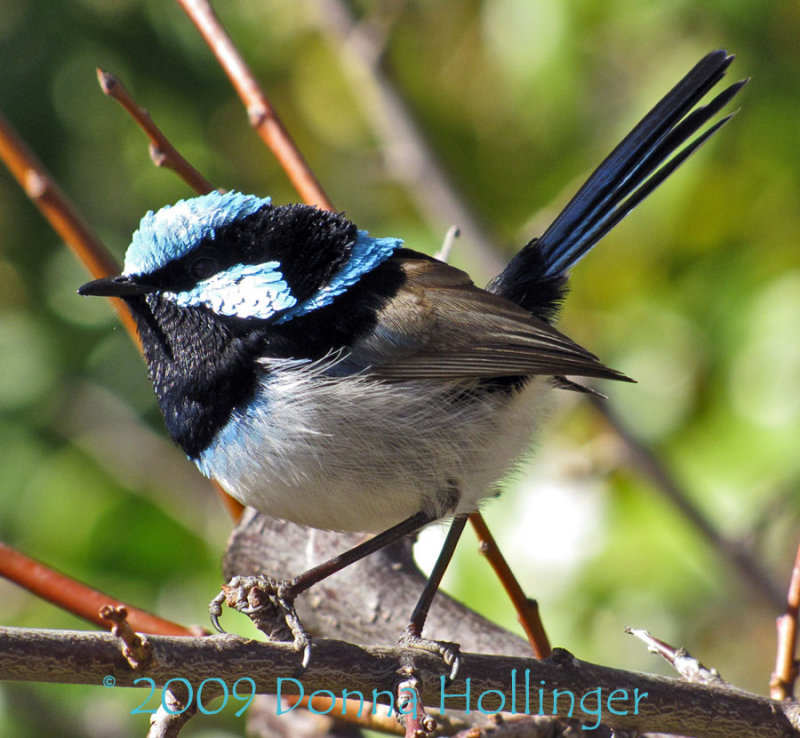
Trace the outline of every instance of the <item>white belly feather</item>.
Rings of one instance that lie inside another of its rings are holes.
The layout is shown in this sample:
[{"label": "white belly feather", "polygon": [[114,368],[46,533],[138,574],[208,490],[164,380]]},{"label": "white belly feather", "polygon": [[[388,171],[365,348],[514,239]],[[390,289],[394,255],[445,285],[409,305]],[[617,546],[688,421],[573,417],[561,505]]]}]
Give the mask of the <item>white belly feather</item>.
[{"label": "white belly feather", "polygon": [[[389,383],[361,375],[331,379],[323,374],[319,365],[288,361],[269,361],[270,371],[249,409],[235,414],[197,461],[202,472],[218,481],[232,496],[268,515],[323,529],[379,532],[424,509],[437,517],[476,510],[479,500],[496,492],[494,486],[528,446],[545,397],[550,396],[548,380],[537,377],[512,398],[499,392],[468,401],[452,399],[454,385],[437,382]],[[452,509],[454,487],[460,496],[456,509]],[[462,390],[468,391],[471,383],[465,382]]]}]

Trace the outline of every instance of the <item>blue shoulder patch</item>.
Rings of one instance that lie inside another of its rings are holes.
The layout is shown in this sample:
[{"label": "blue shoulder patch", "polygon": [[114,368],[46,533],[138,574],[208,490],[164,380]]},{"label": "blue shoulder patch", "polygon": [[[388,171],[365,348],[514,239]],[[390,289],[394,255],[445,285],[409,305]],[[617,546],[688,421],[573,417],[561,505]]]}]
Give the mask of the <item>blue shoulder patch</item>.
[{"label": "blue shoulder patch", "polygon": [[270,198],[262,198],[233,191],[222,193],[214,191],[205,195],[183,200],[154,212],[150,211],[143,217],[126,252],[123,274],[130,275],[149,273],[184,255],[204,239],[213,238],[217,230],[244,216],[250,215],[271,202]]},{"label": "blue shoulder patch", "polygon": [[183,307],[196,307],[202,305],[219,314],[235,317],[269,319],[279,312],[296,305],[297,301],[280,271],[280,264],[276,260],[259,264],[237,264],[198,283],[190,290],[179,292],[164,292],[163,296]]},{"label": "blue shoulder patch", "polygon": [[351,250],[349,259],[336,274],[311,297],[287,310],[276,322],[281,323],[330,304],[336,296],[344,292],[361,278],[390,257],[403,243],[402,239],[390,238],[371,238],[366,231],[358,231],[357,239]]}]

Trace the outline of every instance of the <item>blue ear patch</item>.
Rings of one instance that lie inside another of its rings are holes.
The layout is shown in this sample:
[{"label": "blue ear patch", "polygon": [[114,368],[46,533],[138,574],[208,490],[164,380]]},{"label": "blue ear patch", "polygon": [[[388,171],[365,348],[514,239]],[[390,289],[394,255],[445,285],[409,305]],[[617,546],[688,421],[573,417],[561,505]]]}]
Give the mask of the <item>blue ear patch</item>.
[{"label": "blue ear patch", "polygon": [[362,277],[387,259],[402,245],[403,240],[394,238],[372,238],[364,231],[358,231],[357,239],[351,250],[349,260],[313,296],[287,310],[276,322],[283,323],[295,317],[302,316],[331,303],[337,295],[341,294]]},{"label": "blue ear patch", "polygon": [[126,253],[123,274],[130,275],[150,273],[183,256],[204,239],[213,239],[217,230],[270,204],[270,198],[262,198],[233,191],[224,193],[214,191],[205,195],[180,201],[170,206],[166,206],[155,212],[151,210],[143,217]]},{"label": "blue ear patch", "polygon": [[259,264],[237,264],[198,283],[190,290],[179,292],[164,292],[162,296],[183,307],[196,307],[202,305],[211,309],[216,313],[233,317],[269,319],[282,310],[293,307],[297,302],[279,270],[280,264],[276,260]]}]

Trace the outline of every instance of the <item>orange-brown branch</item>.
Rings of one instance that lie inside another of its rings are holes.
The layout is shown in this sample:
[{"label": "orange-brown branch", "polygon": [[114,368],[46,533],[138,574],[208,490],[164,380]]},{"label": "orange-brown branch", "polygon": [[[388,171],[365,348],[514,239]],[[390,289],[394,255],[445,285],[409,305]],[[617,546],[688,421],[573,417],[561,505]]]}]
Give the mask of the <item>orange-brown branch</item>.
[{"label": "orange-brown branch", "polygon": [[148,111],[136,103],[123,84],[115,75],[98,68],[96,73],[102,92],[115,100],[126,110],[145,133],[150,141],[150,155],[154,165],[172,170],[199,194],[205,194],[214,189],[212,184],[180,154],[154,122]]},{"label": "orange-brown branch", "polygon": [[776,620],[777,634],[777,649],[775,670],[770,681],[770,696],[774,699],[785,700],[794,697],[794,685],[798,675],[798,665],[796,657],[796,648],[798,632],[798,615],[800,611],[800,547],[799,545],[793,569],[787,594],[787,602],[785,612]]},{"label": "orange-brown branch", "polygon": [[304,202],[328,210],[334,210],[333,205],[284,126],[243,58],[206,0],[177,0],[202,35],[244,103],[250,123],[274,155]]},{"label": "orange-brown branch", "polygon": [[[25,192],[55,231],[60,235],[96,279],[119,273],[118,265],[103,244],[81,217],[75,208],[44,167],[4,117],[0,114],[0,157]],[[126,329],[138,345],[138,337],[132,317],[123,302],[118,299],[112,299],[112,303]]]},{"label": "orange-brown branch", "polygon": [[534,653],[537,658],[548,658],[551,654],[551,647],[539,614],[538,604],[526,596],[501,552],[484,519],[479,513],[474,513],[469,517],[480,543],[480,550],[486,557],[504,588],[516,611],[518,619],[524,630]]},{"label": "orange-brown branch", "polygon": [[4,544],[0,543],[0,575],[20,585],[37,596],[102,628],[109,628],[109,622],[100,615],[100,609],[107,605],[126,608],[128,622],[134,630],[153,634],[187,636],[196,636],[200,633],[131,606],[60,573]]}]

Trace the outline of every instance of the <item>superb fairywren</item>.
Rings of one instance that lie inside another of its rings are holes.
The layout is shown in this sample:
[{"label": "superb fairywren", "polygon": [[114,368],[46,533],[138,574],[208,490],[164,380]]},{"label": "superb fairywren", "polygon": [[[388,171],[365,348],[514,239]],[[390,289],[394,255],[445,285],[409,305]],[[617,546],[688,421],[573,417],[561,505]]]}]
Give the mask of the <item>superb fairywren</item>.
[{"label": "superb fairywren", "polygon": [[275,206],[267,198],[217,191],[148,213],[133,236],[121,276],[86,283],[80,294],[123,297],[136,320],[153,384],[169,433],[206,476],[216,479],[231,496],[267,514],[317,528],[383,533],[291,581],[260,580],[282,610],[307,661],[309,641],[293,611],[293,598],[317,581],[395,539],[442,517],[456,516],[443,551],[411,621],[404,642],[437,649],[457,667],[457,652],[451,647],[420,639],[428,608],[465,521],[527,447],[551,388],[585,389],[567,376],[627,380],[553,327],[570,267],[728,119],[723,118],[679,149],[737,93],[744,81],[728,87],[703,107],[694,106],[723,76],[733,57],[719,50],[705,57],[656,106],[597,169],[542,236],[529,242],[486,289],[477,288],[463,271],[405,247],[400,239],[372,237],[341,215],[302,205]]}]

